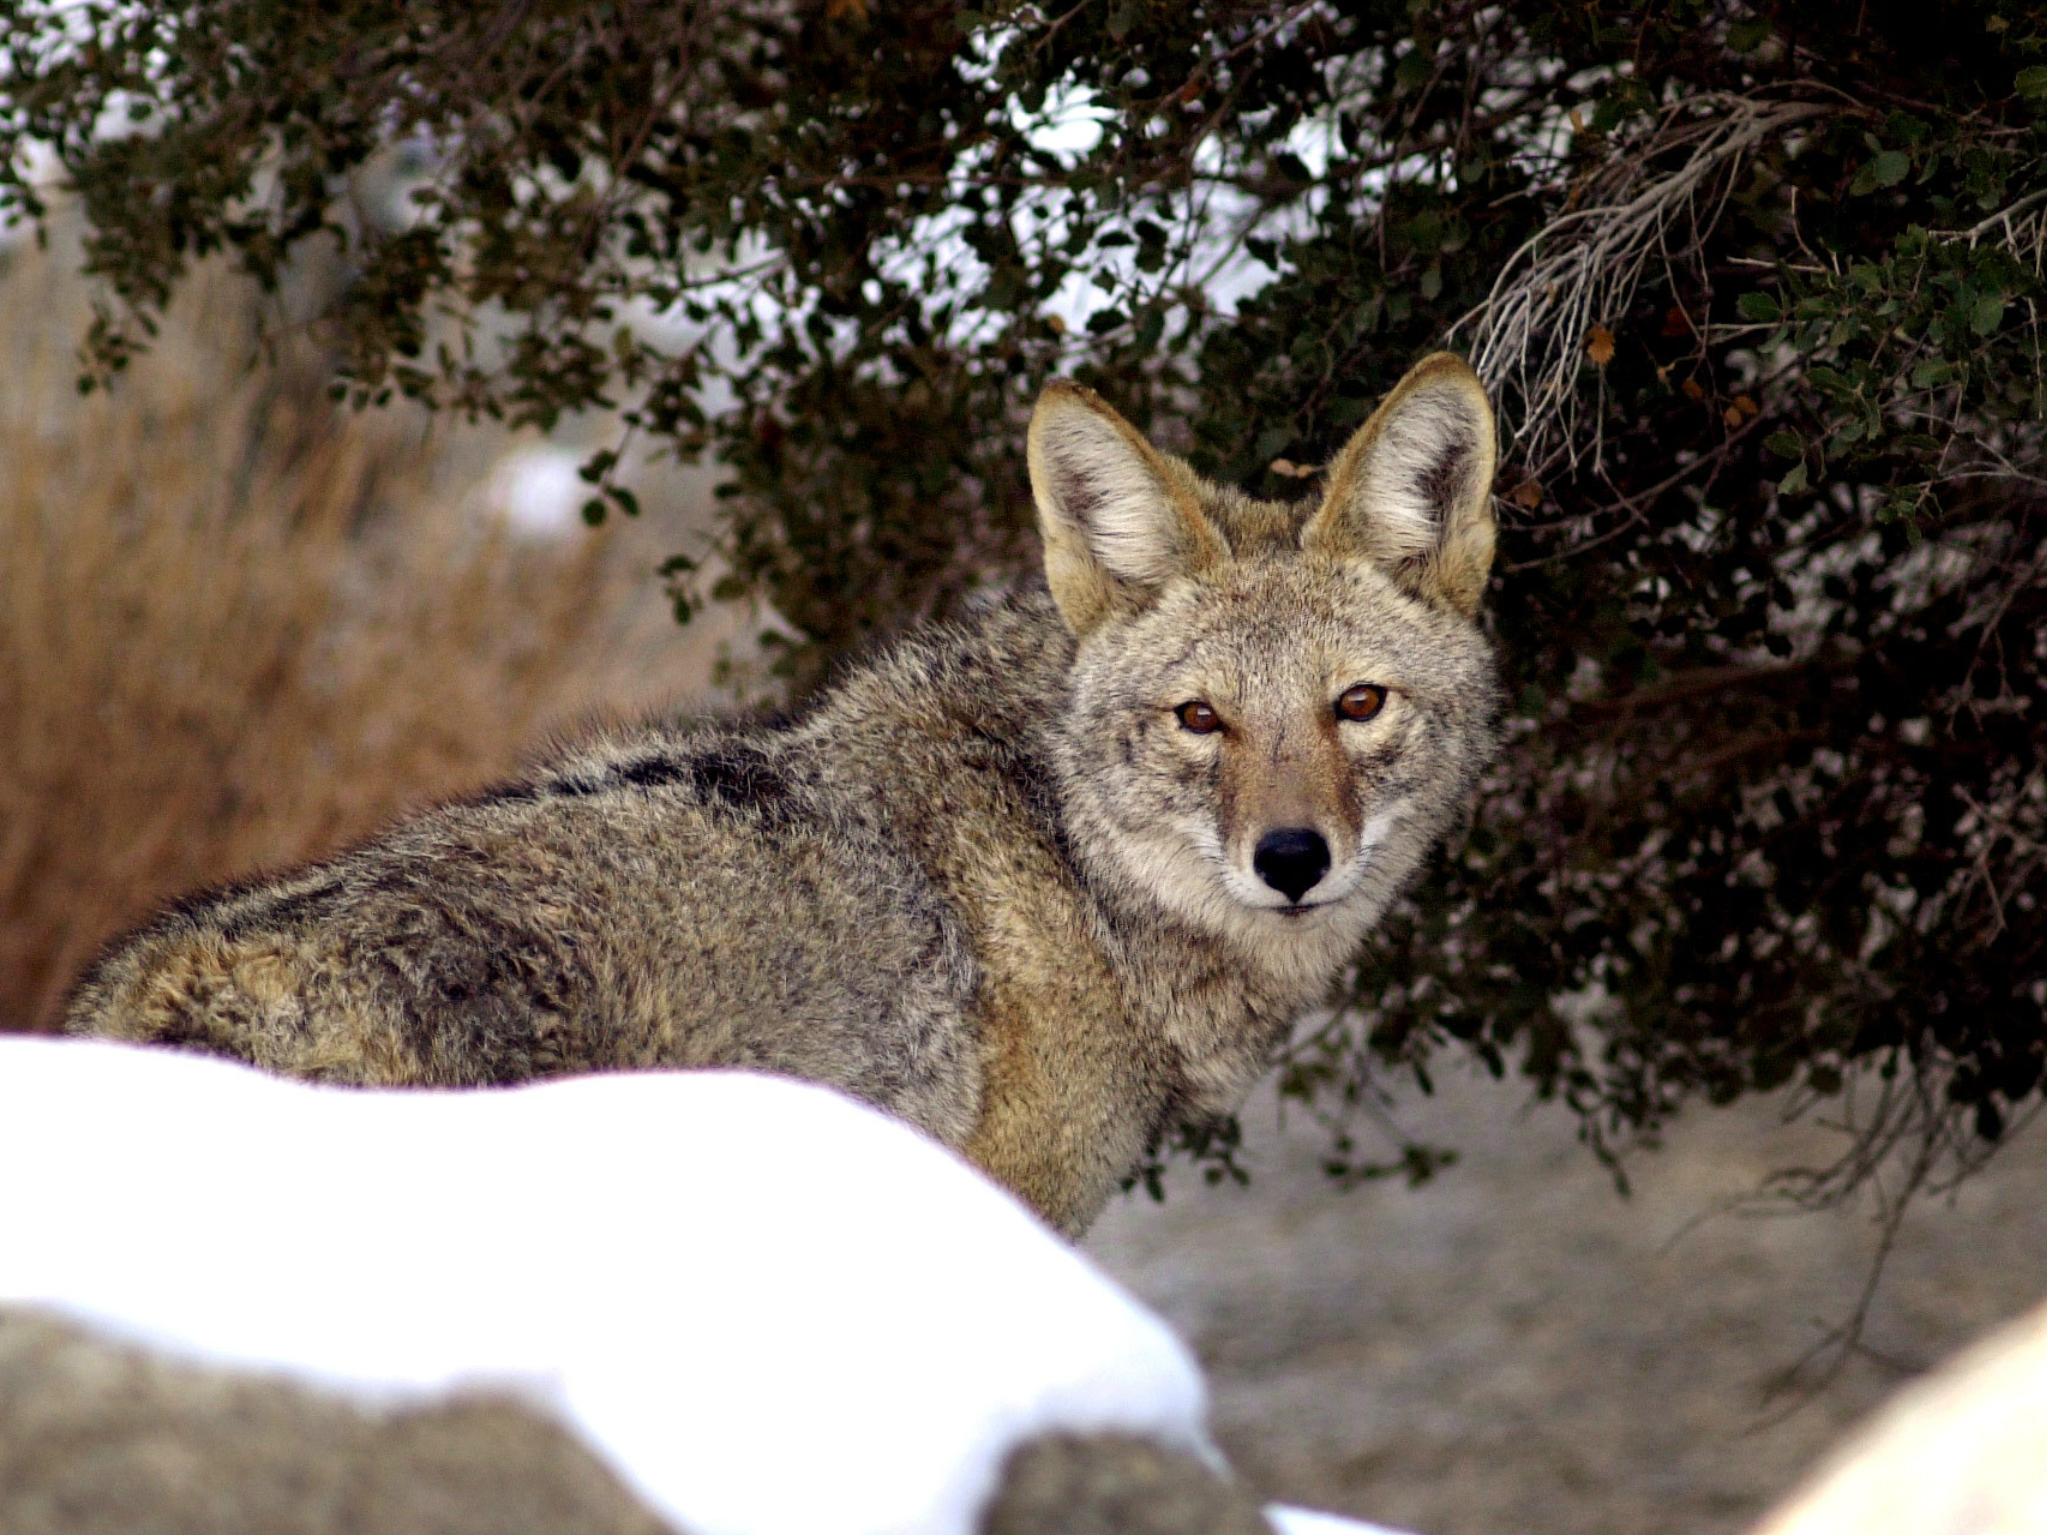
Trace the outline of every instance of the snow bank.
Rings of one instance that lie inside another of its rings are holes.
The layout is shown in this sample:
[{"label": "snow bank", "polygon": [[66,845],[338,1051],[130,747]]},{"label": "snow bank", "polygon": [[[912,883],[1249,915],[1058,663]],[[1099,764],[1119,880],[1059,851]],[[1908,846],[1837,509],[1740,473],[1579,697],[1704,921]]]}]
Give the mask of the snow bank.
[{"label": "snow bank", "polygon": [[1400,1536],[1394,1529],[1347,1517],[1284,1504],[1270,1504],[1264,1510],[1267,1520],[1281,1536]]},{"label": "snow bank", "polygon": [[126,1338],[209,1364],[269,1370],[380,1403],[481,1386],[512,1392],[578,1430],[654,1508],[689,1530],[966,1530],[1011,1448],[1051,1428],[1133,1431],[1208,1456],[1203,1385],[1187,1351],[1159,1321],[987,1181],[919,1135],[818,1087],[742,1073],[630,1074],[475,1093],[350,1091],[285,1082],[218,1061],[98,1043],[0,1039],[0,1300],[46,1306]]}]

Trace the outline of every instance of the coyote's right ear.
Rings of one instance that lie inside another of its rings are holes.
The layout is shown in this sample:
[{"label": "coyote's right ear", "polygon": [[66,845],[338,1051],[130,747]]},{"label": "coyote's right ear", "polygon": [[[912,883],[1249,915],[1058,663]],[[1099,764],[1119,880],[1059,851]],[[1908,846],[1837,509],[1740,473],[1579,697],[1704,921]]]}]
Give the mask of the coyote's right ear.
[{"label": "coyote's right ear", "polygon": [[1048,586],[1070,630],[1084,635],[1114,609],[1140,607],[1152,591],[1171,578],[1204,569],[1227,555],[1226,544],[1202,512],[1189,473],[1161,453],[1092,391],[1064,380],[1048,384],[1034,411],[1028,438],[1029,472],[1044,544]]},{"label": "coyote's right ear", "polygon": [[1478,610],[1493,559],[1496,529],[1490,501],[1496,454],[1494,418],[1481,381],[1461,359],[1445,352],[1426,357],[1405,375],[1332,463],[1325,500],[1303,530],[1302,547],[1342,556],[1362,556],[1378,563],[1405,589],[1427,601],[1446,604],[1469,618]]}]

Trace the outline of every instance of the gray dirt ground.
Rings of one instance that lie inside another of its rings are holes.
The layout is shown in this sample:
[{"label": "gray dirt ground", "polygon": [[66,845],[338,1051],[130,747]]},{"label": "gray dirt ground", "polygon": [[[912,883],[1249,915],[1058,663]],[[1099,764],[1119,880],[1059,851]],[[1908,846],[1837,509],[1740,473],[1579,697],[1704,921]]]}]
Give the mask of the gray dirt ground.
[{"label": "gray dirt ground", "polygon": [[1854,1307],[1876,1238],[1868,1203],[1843,1212],[1720,1216],[1685,1229],[1775,1168],[1825,1159],[1839,1139],[1811,1122],[1787,1126],[1768,1102],[1688,1113],[1657,1150],[1632,1157],[1633,1198],[1621,1200],[1557,1106],[1528,1106],[1524,1089],[1472,1076],[1400,1107],[1409,1134],[1460,1150],[1461,1162],[1420,1190],[1381,1184],[1340,1191],[1317,1168],[1323,1134],[1298,1113],[1283,1126],[1268,1095],[1246,1111],[1250,1189],[1173,1179],[1163,1208],[1138,1195],[1113,1206],[1087,1242],[1092,1255],[1178,1326],[1210,1371],[1218,1439],[1263,1494],[1421,1531],[1730,1531],[1748,1528],[1845,1429],[1905,1379],[2037,1301],[2044,1290],[2044,1142],[2038,1121],[1948,1201],[1921,1201],[1909,1213],[1873,1306],[1861,1355],[1796,1413],[1767,1425],[1766,1385]]}]

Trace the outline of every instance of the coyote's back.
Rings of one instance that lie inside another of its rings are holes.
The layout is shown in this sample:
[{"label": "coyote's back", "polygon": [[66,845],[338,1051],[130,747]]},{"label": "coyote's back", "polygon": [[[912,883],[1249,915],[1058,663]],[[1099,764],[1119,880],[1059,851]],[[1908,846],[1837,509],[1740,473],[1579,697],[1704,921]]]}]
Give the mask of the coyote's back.
[{"label": "coyote's back", "polygon": [[77,986],[70,1029],[218,1052],[282,1072],[354,1083],[478,1085],[579,1070],[664,1066],[750,1066],[830,1083],[906,1118],[979,1163],[1068,1231],[1080,1231],[1163,1131],[1234,1109],[1300,1011],[1317,1000],[1459,810],[1494,745],[1495,669],[1474,617],[1491,563],[1493,424],[1477,380],[1454,358],[1420,363],[1334,462],[1323,498],[1292,508],[1212,487],[1148,443],[1087,390],[1052,386],[1032,421],[1031,473],[1047,550],[1047,583],[905,640],[778,724],[651,725],[590,740],[483,794],[427,812],[330,861],[182,901],[108,950]]}]

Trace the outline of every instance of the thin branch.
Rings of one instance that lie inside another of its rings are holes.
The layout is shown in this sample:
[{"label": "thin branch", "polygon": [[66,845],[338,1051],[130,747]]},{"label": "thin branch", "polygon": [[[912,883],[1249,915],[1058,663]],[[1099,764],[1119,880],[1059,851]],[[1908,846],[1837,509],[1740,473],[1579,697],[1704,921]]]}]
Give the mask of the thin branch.
[{"label": "thin branch", "polygon": [[[1600,468],[1599,444],[1581,435],[1578,380],[1591,330],[1624,314],[1652,258],[1672,259],[1673,235],[1680,249],[1694,249],[1709,233],[1723,210],[1734,173],[1754,151],[1796,126],[1840,109],[1813,101],[1718,95],[1704,99],[1713,115],[1699,117],[1700,100],[1670,109],[1647,137],[1615,142],[1605,162],[1576,185],[1572,202],[1509,257],[1486,300],[1453,324],[1449,334],[1469,333],[1473,366],[1503,405],[1513,443],[1530,473],[1540,475],[1560,461],[1574,471],[1588,452]],[[1659,168],[1672,153],[1685,154],[1676,168]]]}]

